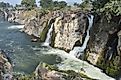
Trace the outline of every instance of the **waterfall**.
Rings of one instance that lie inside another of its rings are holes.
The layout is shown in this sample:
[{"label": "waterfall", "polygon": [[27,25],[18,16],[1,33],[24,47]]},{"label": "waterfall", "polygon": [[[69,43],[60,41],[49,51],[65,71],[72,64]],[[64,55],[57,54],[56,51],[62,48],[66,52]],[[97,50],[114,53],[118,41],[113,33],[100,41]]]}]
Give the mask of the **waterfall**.
[{"label": "waterfall", "polygon": [[5,19],[6,20],[7,20],[8,14],[7,15],[6,11],[4,11]]},{"label": "waterfall", "polygon": [[11,25],[13,26],[9,26],[8,29],[20,29],[24,28],[24,25]]},{"label": "waterfall", "polygon": [[92,27],[93,21],[94,16],[92,14],[90,18],[88,15],[89,24],[88,28],[86,32],[87,34],[84,41],[83,45],[81,47],[79,46],[75,46],[73,50],[72,51],[71,50],[69,54],[74,56],[78,58],[82,55],[83,55],[84,51],[85,50],[90,37],[89,32],[90,28]]},{"label": "waterfall", "polygon": [[47,34],[47,37],[44,43],[44,46],[49,46],[51,42],[51,38],[54,25],[53,23],[52,23],[50,28]]}]

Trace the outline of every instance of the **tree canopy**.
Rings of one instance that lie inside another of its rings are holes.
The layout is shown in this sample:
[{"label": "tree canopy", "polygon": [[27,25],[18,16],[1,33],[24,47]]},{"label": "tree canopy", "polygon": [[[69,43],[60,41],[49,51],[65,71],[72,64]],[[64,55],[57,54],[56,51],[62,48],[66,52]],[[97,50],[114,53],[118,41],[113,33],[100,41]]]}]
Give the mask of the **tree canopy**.
[{"label": "tree canopy", "polygon": [[36,1],[34,0],[22,0],[21,3],[23,5],[26,7],[32,7],[36,6]]},{"label": "tree canopy", "polygon": [[0,8],[3,8],[14,7],[8,3],[0,2]]},{"label": "tree canopy", "polygon": [[80,4],[75,3],[74,5],[83,9],[84,11],[85,9],[83,8],[90,8],[89,4],[90,6],[91,4],[92,10],[93,11],[101,13],[103,13],[106,17],[107,15],[107,19],[110,20],[112,15],[114,16],[118,16],[121,15],[121,0],[82,0],[84,1]]},{"label": "tree canopy", "polygon": [[48,8],[53,6],[53,1],[51,0],[40,0],[40,2],[39,2],[41,7],[44,8]]},{"label": "tree canopy", "polygon": [[51,8],[58,7],[63,8],[67,6],[67,3],[64,1],[59,1],[47,0],[40,0],[40,6],[43,8]]}]

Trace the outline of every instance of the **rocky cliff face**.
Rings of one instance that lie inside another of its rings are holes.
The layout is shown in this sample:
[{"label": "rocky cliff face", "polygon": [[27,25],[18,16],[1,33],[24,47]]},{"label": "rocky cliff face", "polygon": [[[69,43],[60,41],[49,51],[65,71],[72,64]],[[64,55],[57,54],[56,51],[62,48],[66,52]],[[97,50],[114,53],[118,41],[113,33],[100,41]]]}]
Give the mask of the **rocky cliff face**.
[{"label": "rocky cliff face", "polygon": [[[46,37],[47,32],[49,28],[48,25],[49,27],[49,19],[52,17],[48,15],[42,16],[42,14],[41,14],[37,16],[40,16],[38,17],[33,17],[31,18],[27,21],[23,30],[24,32],[30,35],[32,35],[36,37],[39,37],[41,41],[44,41]],[[39,18],[40,17],[42,18]]]},{"label": "rocky cliff face", "polygon": [[68,14],[69,13],[63,14],[65,16],[60,16],[55,19],[54,25],[54,29],[56,36],[55,35],[54,47],[57,47],[65,50],[68,51],[73,49],[73,47],[79,45],[77,46],[81,45],[83,36],[82,35],[86,32],[87,24],[87,19],[86,14],[78,12],[73,13],[75,12]]},{"label": "rocky cliff face", "polygon": [[3,20],[5,20],[5,15],[4,11],[0,10],[0,18],[1,22]]},{"label": "rocky cliff face", "polygon": [[[90,36],[90,40],[88,44],[87,53],[86,51],[87,55],[87,60],[91,63],[98,66],[104,70],[105,70],[105,72],[111,75],[115,75],[118,74],[117,71],[120,71],[121,66],[120,64],[121,60],[120,51],[120,37],[121,23],[119,22],[121,18],[121,16],[120,16],[117,18],[119,19],[113,20],[118,17],[114,17],[112,18],[115,18],[111,20],[109,24],[108,21],[107,21],[105,16],[103,15],[97,15],[99,16],[95,16],[94,24],[90,32],[91,33]],[[101,17],[102,16],[104,17]]]},{"label": "rocky cliff face", "polygon": [[33,17],[37,16],[36,15],[36,11],[35,10],[31,11],[19,10],[13,10],[9,11],[10,10],[6,11],[8,15],[7,20],[8,21],[12,23],[20,24],[24,24],[28,22],[27,21]]},{"label": "rocky cliff face", "polygon": [[51,45],[55,47],[63,49],[67,51],[68,51],[72,50],[74,46],[79,45],[81,45],[83,36],[82,36],[85,32],[87,28],[88,22],[87,24],[88,20],[86,16],[87,16],[87,15],[83,13],[79,12],[71,12],[73,13],[69,12],[65,13],[61,12],[54,12],[50,13],[46,15],[39,17],[41,18],[36,18],[36,17],[32,19],[31,19],[26,23],[24,28],[23,31],[30,35],[33,35],[37,37],[40,37],[41,41],[44,41],[46,39],[47,33],[49,29],[50,28],[52,23],[54,24],[53,34],[51,40]]},{"label": "rocky cliff face", "polygon": [[18,11],[20,10],[17,10],[13,11],[8,11],[8,19],[7,20],[12,23],[23,24],[25,24],[26,19],[24,17],[23,19],[24,13],[26,11],[20,11],[22,10]]}]

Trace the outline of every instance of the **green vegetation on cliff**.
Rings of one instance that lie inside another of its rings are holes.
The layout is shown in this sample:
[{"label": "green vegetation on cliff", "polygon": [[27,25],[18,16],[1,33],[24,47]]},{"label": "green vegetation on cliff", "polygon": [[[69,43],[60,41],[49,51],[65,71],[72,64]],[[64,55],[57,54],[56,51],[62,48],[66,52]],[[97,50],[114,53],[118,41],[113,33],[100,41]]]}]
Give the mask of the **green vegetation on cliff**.
[{"label": "green vegetation on cliff", "polygon": [[121,15],[121,1],[119,0],[82,0],[84,1],[80,4],[76,3],[74,3],[74,6],[78,7],[79,8],[80,8],[85,11],[89,10],[100,14],[101,13],[105,15],[108,21],[110,21],[112,18],[112,16],[117,16]]},{"label": "green vegetation on cliff", "polygon": [[34,0],[22,0],[21,3],[21,4],[29,9],[31,9],[36,6],[36,1]]}]

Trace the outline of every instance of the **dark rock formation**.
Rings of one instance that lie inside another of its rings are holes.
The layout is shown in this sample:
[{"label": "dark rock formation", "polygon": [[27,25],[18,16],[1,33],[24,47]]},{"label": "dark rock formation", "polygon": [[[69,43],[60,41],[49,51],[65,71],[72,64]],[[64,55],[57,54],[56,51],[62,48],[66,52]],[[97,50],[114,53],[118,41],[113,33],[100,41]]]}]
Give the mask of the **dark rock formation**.
[{"label": "dark rock formation", "polygon": [[[119,56],[120,52],[120,32],[117,36],[117,34],[120,30],[120,28],[121,26],[118,26],[121,24],[116,23],[119,21],[116,22],[112,20],[111,19],[110,23],[107,21],[104,15],[99,15],[95,17],[94,25],[93,26],[90,32],[91,32],[90,35],[90,40],[88,45],[87,54],[87,60],[91,63],[95,65],[96,65],[101,68],[107,73],[111,75],[116,75],[119,70],[120,70],[121,66],[120,64],[121,60],[121,56]],[[117,46],[118,48],[118,53],[117,50]],[[119,19],[121,17],[120,15]]]}]

